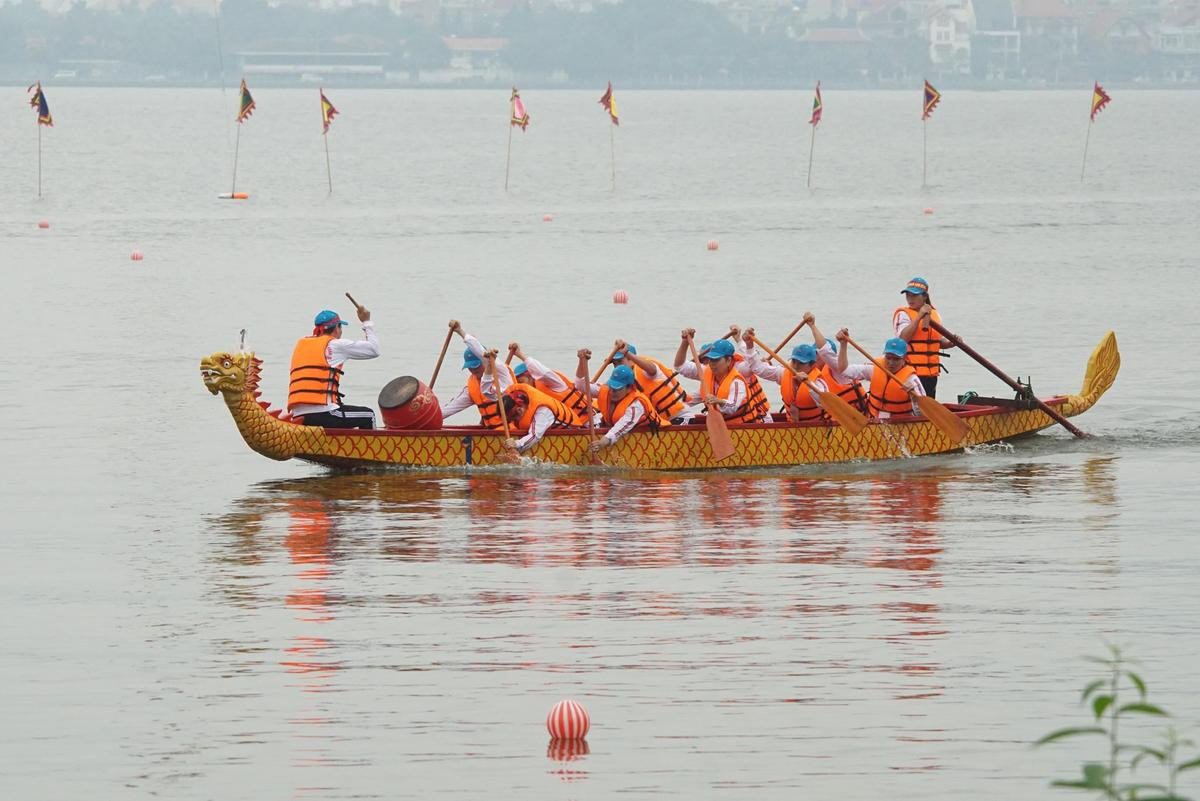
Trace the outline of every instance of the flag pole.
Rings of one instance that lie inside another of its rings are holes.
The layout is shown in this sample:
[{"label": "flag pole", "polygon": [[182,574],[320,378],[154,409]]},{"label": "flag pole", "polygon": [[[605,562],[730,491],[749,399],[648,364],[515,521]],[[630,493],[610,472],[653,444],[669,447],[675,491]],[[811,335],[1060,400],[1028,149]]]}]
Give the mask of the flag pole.
[{"label": "flag pole", "polygon": [[38,133],[38,197],[42,198],[42,132],[41,130],[42,126],[39,121],[36,125]]},{"label": "flag pole", "polygon": [[611,187],[614,192],[615,190],[615,126],[610,123],[610,143],[611,165]]},{"label": "flag pole", "polygon": [[811,188],[811,178],[813,159],[813,155],[815,147],[815,134],[817,125],[813,124],[812,127],[810,143],[810,152],[808,164],[808,174],[806,182],[806,187]]},{"label": "flag pole", "polygon": [[927,188],[927,120],[923,120],[923,155],[922,188]]},{"label": "flag pole", "polygon": [[1080,181],[1083,183],[1086,169],[1086,162],[1090,137],[1090,132],[1092,127],[1093,121],[1089,119],[1089,124],[1087,129],[1087,133],[1085,137],[1085,147],[1084,147]]},{"label": "flag pole", "polygon": [[231,189],[231,199],[236,192],[236,178],[238,162],[238,158],[240,145],[240,131],[241,125],[239,121],[237,125],[237,132],[235,140],[235,158],[233,168],[233,175]]},{"label": "flag pole", "polygon": [[510,165],[511,159],[511,153],[512,131],[513,126],[510,120],[508,143],[506,157],[505,190],[507,193],[509,186]]},{"label": "flag pole", "polygon": [[328,142],[327,131],[323,135],[325,147],[325,151],[327,167],[327,176],[330,196],[332,193],[332,182],[331,173],[330,156]]}]

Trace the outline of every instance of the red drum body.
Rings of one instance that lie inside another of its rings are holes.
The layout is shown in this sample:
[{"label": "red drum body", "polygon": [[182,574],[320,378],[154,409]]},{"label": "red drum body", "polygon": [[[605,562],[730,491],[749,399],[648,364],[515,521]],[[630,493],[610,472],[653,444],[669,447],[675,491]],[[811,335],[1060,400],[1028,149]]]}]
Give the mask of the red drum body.
[{"label": "red drum body", "polygon": [[393,430],[433,430],[442,428],[442,416],[438,399],[424,383],[412,376],[403,376],[390,381],[380,392],[378,402],[385,428]]}]

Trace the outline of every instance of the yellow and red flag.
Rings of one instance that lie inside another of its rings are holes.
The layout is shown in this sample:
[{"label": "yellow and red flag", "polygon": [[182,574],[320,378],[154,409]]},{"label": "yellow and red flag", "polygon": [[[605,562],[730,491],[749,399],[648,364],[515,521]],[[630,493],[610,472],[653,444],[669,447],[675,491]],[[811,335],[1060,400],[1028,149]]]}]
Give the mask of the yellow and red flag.
[{"label": "yellow and red flag", "polygon": [[809,124],[816,126],[821,121],[823,110],[823,106],[820,89],[820,82],[818,81],[816,86],[814,99],[812,108],[812,112]]},{"label": "yellow and red flag", "polygon": [[237,123],[241,123],[250,116],[255,107],[255,103],[248,89],[246,82],[242,79],[240,87],[240,102],[239,111],[236,118]]},{"label": "yellow and red flag", "polygon": [[925,79],[924,86],[924,99],[922,120],[928,119],[940,101],[942,95]]},{"label": "yellow and red flag", "polygon": [[323,133],[327,134],[334,117],[339,113],[337,110],[323,93],[323,89],[319,89],[323,124]]},{"label": "yellow and red flag", "polygon": [[519,95],[517,88],[513,86],[512,95],[510,100],[511,106],[511,125],[521,127],[524,132],[529,123],[530,118]]},{"label": "yellow and red flag", "polygon": [[26,92],[31,92],[30,106],[37,112],[37,123],[53,128],[53,122],[46,98],[39,81],[37,84],[29,86]]},{"label": "yellow and red flag", "polygon": [[599,102],[609,114],[613,125],[619,126],[619,120],[618,111],[615,99],[613,96],[613,89],[610,81],[605,92],[600,99]]},{"label": "yellow and red flag", "polygon": [[1091,105],[1090,120],[1094,121],[1096,116],[1111,100],[1110,96],[1108,95],[1098,82],[1095,82]]}]

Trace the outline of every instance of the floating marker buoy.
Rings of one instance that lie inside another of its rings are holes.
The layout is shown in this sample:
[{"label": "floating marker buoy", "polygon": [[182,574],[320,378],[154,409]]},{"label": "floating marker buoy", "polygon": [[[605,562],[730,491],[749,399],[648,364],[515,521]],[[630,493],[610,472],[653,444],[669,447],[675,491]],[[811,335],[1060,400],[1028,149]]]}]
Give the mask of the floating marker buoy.
[{"label": "floating marker buoy", "polygon": [[42,220],[37,223],[39,229],[47,229],[50,227],[50,223],[46,220]]},{"label": "floating marker buoy", "polygon": [[590,747],[586,740],[562,740],[556,739],[550,741],[547,748],[547,757],[557,762],[568,762],[580,759],[590,754]]},{"label": "floating marker buoy", "polygon": [[552,708],[546,719],[547,728],[552,738],[556,740],[581,740],[585,738],[590,728],[590,717],[582,705],[573,700],[568,699],[559,702]]},{"label": "floating marker buoy", "polygon": [[143,253],[136,250],[130,253],[130,259],[133,261],[139,261],[143,260]]},{"label": "floating marker buoy", "polygon": [[925,207],[922,212],[926,215],[932,215],[934,211],[932,207]]},{"label": "floating marker buoy", "polygon": [[707,249],[710,251],[714,251],[718,250],[719,246],[717,239],[712,239],[707,242]]},{"label": "floating marker buoy", "polygon": [[221,199],[234,199],[243,200],[248,199],[248,193],[224,193],[217,196]]},{"label": "floating marker buoy", "polygon": [[548,213],[543,215],[542,220],[545,222],[550,222],[554,220],[554,216]]},{"label": "floating marker buoy", "polygon": [[613,302],[616,304],[628,304],[628,295],[626,291],[622,290],[618,290],[613,295]]}]

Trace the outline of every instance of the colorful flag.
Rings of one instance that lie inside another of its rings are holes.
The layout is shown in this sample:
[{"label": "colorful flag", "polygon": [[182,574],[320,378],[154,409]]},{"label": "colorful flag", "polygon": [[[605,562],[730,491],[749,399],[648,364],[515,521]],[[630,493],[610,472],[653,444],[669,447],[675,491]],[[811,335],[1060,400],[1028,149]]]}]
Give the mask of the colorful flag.
[{"label": "colorful flag", "polygon": [[255,107],[255,103],[248,89],[246,82],[242,78],[240,89],[240,109],[235,120],[239,123],[243,122],[246,118],[250,116]]},{"label": "colorful flag", "polygon": [[812,108],[812,114],[809,123],[814,126],[818,124],[821,120],[823,110],[823,106],[820,89],[820,82],[818,81],[816,86],[815,95]]},{"label": "colorful flag", "polygon": [[619,126],[619,122],[617,106],[613,94],[612,84],[609,82],[606,91],[598,102],[603,106],[610,116],[613,125]]},{"label": "colorful flag", "polygon": [[924,100],[922,120],[926,120],[932,113],[940,101],[941,97],[940,93],[926,80],[924,83]]},{"label": "colorful flag", "polygon": [[1093,122],[1098,113],[1111,101],[1110,97],[1101,86],[1098,82],[1095,82],[1091,105],[1091,111],[1090,118]]},{"label": "colorful flag", "polygon": [[320,89],[320,96],[323,125],[323,133],[327,134],[334,117],[339,113],[324,94],[322,89]]},{"label": "colorful flag", "polygon": [[515,86],[512,91],[511,101],[511,125],[521,127],[524,132],[529,123],[530,118],[519,95],[517,88]]},{"label": "colorful flag", "polygon": [[30,106],[36,110],[38,123],[49,127],[53,127],[53,122],[44,93],[39,82],[27,88],[27,92],[33,92],[32,96],[30,100]]}]

